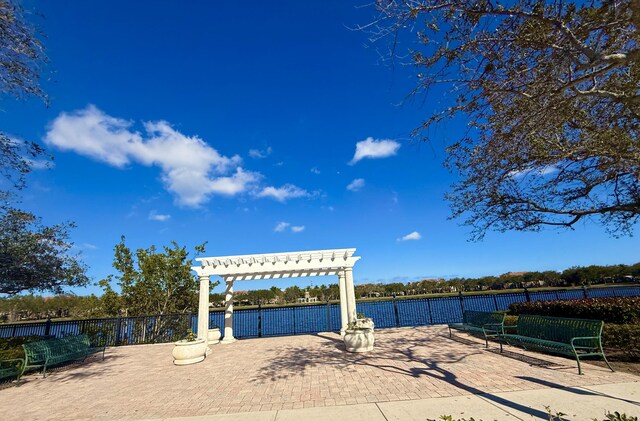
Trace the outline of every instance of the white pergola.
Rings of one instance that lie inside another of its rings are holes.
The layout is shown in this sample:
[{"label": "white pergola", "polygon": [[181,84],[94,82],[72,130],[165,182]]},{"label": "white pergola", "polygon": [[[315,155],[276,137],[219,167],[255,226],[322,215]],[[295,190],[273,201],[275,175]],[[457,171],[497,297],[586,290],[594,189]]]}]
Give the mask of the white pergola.
[{"label": "white pergola", "polygon": [[354,255],[356,248],[343,249],[323,250],[213,257],[199,258],[195,260],[202,264],[191,268],[199,275],[200,282],[197,336],[206,340],[209,321],[209,312],[210,276],[215,275],[222,277],[226,284],[224,327],[224,337],[221,343],[230,343],[235,341],[233,334],[233,281],[291,278],[299,277],[337,275],[339,279],[341,322],[341,334],[344,334],[347,324],[356,319],[355,295],[352,270],[354,265],[361,257]]}]

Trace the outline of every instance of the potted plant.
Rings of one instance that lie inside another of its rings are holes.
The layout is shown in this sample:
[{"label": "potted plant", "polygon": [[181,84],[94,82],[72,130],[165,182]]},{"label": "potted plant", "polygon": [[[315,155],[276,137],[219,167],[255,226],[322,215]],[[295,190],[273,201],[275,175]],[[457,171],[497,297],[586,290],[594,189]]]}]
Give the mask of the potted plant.
[{"label": "potted plant", "polygon": [[211,325],[213,326],[208,330],[208,343],[211,344],[213,343],[216,344],[220,341],[221,336],[221,332],[219,327],[215,325]]},{"label": "potted plant", "polygon": [[343,338],[347,352],[365,352],[372,351],[373,349],[375,339],[374,336],[374,324],[371,318],[361,317],[348,324]]},{"label": "potted plant", "polygon": [[174,365],[186,365],[196,363],[205,359],[207,348],[207,344],[204,338],[199,338],[191,331],[189,331],[185,338],[174,343],[174,348],[172,352]]}]

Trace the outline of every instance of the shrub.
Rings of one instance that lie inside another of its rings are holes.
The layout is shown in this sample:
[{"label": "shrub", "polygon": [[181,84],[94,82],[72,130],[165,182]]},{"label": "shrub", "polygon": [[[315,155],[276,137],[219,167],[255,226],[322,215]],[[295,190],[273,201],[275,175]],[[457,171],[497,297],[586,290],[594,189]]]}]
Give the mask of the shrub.
[{"label": "shrub", "polygon": [[578,318],[602,320],[608,323],[615,323],[620,324],[640,322],[640,297],[619,297],[615,298],[597,298],[573,300],[566,300],[544,301],[514,303],[509,306],[509,315],[530,314],[560,317]]},{"label": "shrub", "polygon": [[21,344],[34,341],[43,339],[39,336],[27,336],[25,337],[16,337],[6,338],[0,339],[0,359],[9,359],[24,358],[24,351]]},{"label": "shrub", "polygon": [[605,324],[602,335],[603,347],[615,349],[620,351],[627,360],[636,360],[640,359],[640,324],[624,324],[620,325],[614,324]]}]

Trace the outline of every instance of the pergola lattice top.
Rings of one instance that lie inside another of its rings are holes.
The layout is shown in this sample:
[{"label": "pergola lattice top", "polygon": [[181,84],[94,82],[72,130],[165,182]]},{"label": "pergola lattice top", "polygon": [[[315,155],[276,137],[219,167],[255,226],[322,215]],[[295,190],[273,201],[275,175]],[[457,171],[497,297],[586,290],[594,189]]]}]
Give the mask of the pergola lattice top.
[{"label": "pergola lattice top", "polygon": [[192,268],[205,276],[215,275],[226,277],[232,277],[236,280],[247,280],[281,278],[307,276],[316,276],[335,275],[341,270],[352,267],[360,257],[354,256],[355,248],[342,249],[320,250],[277,253],[259,254],[197,258],[196,261],[200,262],[202,266]]}]

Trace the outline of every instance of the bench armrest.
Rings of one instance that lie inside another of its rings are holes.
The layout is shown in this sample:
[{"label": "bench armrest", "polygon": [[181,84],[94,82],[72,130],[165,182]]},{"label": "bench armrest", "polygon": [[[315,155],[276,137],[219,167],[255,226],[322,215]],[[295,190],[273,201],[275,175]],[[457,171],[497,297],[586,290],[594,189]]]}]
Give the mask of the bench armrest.
[{"label": "bench armrest", "polygon": [[601,336],[592,336],[590,337],[573,337],[571,340],[571,344],[575,343],[574,342],[574,341],[581,340],[591,340],[595,339],[600,340],[601,338]]},{"label": "bench armrest", "polygon": [[487,323],[489,324],[485,324],[481,327],[486,334],[486,331],[494,331],[498,333],[503,332],[503,324],[499,323]]},{"label": "bench armrest", "polygon": [[22,358],[18,358],[14,359],[6,359],[0,360],[0,363],[20,362],[22,366],[23,364],[24,366],[25,360]]}]

